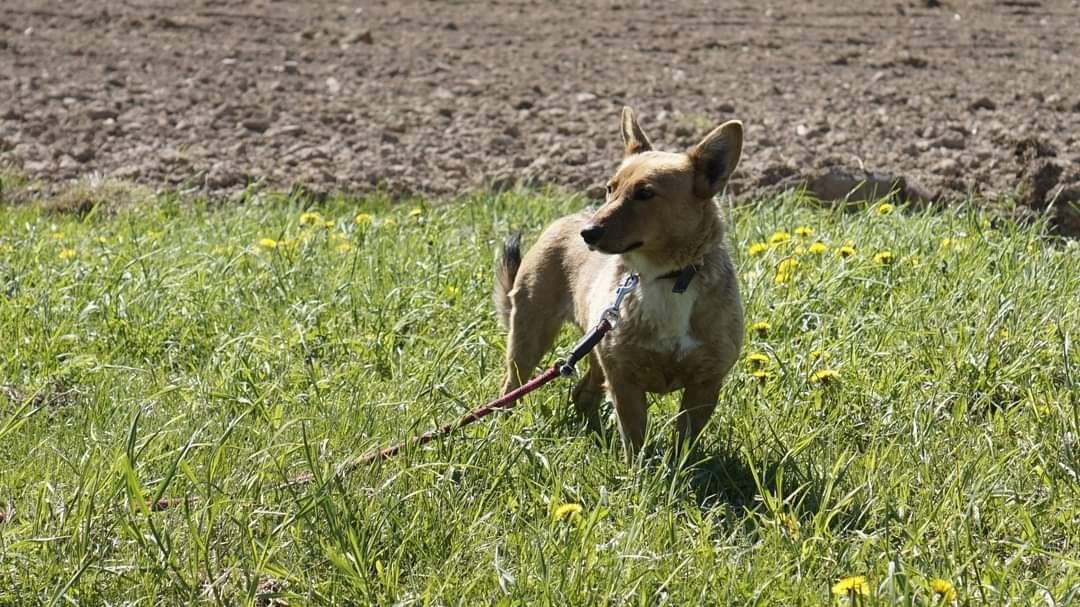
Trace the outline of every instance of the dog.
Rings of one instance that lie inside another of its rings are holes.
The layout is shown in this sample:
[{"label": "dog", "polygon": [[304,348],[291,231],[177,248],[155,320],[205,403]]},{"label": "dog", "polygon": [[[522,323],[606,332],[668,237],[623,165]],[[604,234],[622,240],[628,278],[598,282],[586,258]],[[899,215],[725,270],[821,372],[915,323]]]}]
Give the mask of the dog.
[{"label": "dog", "polygon": [[735,272],[725,241],[725,225],[713,196],[722,191],[741,157],[742,122],[726,121],[684,153],[656,152],[630,107],[624,108],[620,118],[625,157],[607,184],[605,203],[597,209],[563,217],[547,227],[522,259],[520,232],[507,239],[496,272],[494,299],[500,320],[508,332],[504,394],[520,386],[552,346],[563,323],[569,320],[584,332],[597,323],[612,300],[616,288],[630,272],[639,274],[640,283],[624,300],[618,327],[607,335],[589,355],[588,369],[571,394],[575,407],[592,429],[600,429],[599,407],[606,391],[614,406],[624,447],[631,458],[642,449],[647,432],[647,393],[667,393],[683,389],[681,407],[676,422],[676,449],[693,444],[713,413],[722,381],[739,356],[744,331],[742,305]]}]

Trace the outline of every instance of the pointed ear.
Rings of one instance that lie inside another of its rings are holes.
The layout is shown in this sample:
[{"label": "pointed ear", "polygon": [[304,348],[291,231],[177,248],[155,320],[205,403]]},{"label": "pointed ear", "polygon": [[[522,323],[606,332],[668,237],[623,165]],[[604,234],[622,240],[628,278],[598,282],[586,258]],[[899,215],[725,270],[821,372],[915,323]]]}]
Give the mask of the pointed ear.
[{"label": "pointed ear", "polygon": [[689,149],[687,153],[694,167],[694,194],[700,197],[710,198],[723,188],[740,159],[743,136],[742,122],[736,121],[728,121],[710,132],[701,142]]},{"label": "pointed ear", "polygon": [[652,150],[653,148],[651,143],[638,124],[634,111],[629,107],[624,107],[622,111],[621,122],[621,127],[624,143],[624,157],[643,152]]}]

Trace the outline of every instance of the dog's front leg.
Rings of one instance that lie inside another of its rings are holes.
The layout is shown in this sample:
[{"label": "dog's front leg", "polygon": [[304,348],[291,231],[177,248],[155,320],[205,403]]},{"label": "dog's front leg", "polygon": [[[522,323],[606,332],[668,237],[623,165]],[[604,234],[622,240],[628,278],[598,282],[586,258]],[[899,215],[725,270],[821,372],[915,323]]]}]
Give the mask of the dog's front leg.
[{"label": "dog's front leg", "polygon": [[644,444],[647,425],[647,401],[644,389],[620,378],[609,377],[609,385],[614,406],[618,417],[620,432],[628,460],[632,461],[641,450]]},{"label": "dog's front leg", "polygon": [[717,380],[686,386],[682,398],[681,409],[676,422],[676,449],[680,451],[686,448],[693,447],[699,434],[707,423],[716,406],[720,384]]}]

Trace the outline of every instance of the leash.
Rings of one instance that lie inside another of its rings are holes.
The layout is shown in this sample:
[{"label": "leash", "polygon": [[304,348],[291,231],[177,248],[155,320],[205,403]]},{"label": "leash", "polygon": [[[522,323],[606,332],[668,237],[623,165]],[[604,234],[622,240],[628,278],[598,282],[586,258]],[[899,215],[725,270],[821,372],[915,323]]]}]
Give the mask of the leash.
[{"label": "leash", "polygon": [[[616,289],[615,297],[611,305],[605,309],[596,325],[579,340],[564,359],[557,360],[554,365],[517,388],[490,402],[473,410],[457,420],[423,433],[413,438],[347,461],[340,465],[331,478],[341,478],[360,467],[386,460],[396,455],[407,447],[421,446],[480,420],[496,411],[512,409],[521,398],[559,377],[568,377],[576,374],[576,364],[591,352],[607,333],[616,327],[620,318],[619,311],[625,296],[636,288],[640,279],[637,273],[630,273]],[[149,510],[155,512],[166,510],[184,503],[190,503],[194,498],[163,498],[147,505]],[[277,488],[281,489],[308,485],[316,479],[313,473],[304,473],[293,478]]]}]

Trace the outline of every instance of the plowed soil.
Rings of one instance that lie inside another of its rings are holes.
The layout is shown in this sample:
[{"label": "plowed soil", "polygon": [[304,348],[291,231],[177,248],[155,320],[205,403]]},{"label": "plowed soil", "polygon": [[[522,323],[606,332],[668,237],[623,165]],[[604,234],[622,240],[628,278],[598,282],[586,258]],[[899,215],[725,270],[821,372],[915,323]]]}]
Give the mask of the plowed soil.
[{"label": "plowed soil", "polygon": [[150,183],[230,191],[258,178],[277,187],[300,182],[313,189],[452,196],[474,188],[524,181],[559,184],[594,195],[619,157],[618,111],[626,103],[638,109],[644,129],[663,148],[691,146],[710,126],[735,117],[746,123],[744,162],[731,189],[742,196],[804,182],[828,197],[848,179],[904,177],[911,197],[940,199],[1017,192],[1033,207],[1080,196],[1080,2],[1076,0],[825,2],[585,1],[369,2],[4,0],[0,13],[0,162],[55,184],[92,172]]}]

